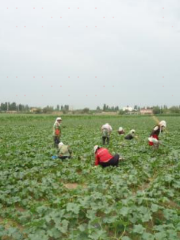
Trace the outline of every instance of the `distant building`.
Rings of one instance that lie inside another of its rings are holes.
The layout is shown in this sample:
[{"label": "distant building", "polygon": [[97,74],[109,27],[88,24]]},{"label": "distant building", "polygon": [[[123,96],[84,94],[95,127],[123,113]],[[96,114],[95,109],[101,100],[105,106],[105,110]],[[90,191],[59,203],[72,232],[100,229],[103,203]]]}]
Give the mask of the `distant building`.
[{"label": "distant building", "polygon": [[128,107],[123,107],[123,111],[125,111],[132,112],[134,109],[132,107],[126,106]]},{"label": "distant building", "polygon": [[140,114],[144,115],[145,114],[153,114],[153,110],[151,109],[140,109]]},{"label": "distant building", "polygon": [[17,111],[6,111],[6,113],[17,113]]},{"label": "distant building", "polygon": [[32,113],[36,112],[37,110],[37,108],[31,108],[30,111]]}]

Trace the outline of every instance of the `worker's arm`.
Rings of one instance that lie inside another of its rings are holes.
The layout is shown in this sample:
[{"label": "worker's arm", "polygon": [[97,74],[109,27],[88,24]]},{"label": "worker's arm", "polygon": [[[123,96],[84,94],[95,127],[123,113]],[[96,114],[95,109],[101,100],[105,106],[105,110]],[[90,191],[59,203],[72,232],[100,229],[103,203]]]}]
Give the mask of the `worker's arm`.
[{"label": "worker's arm", "polygon": [[55,128],[55,132],[56,136],[59,136],[61,133],[61,129],[60,125],[56,124],[54,128]]},{"label": "worker's arm", "polygon": [[96,153],[95,160],[95,166],[98,166],[99,164],[99,160],[97,155]]},{"label": "worker's arm", "polygon": [[70,154],[71,155],[72,155],[72,151],[68,146],[68,150]]}]

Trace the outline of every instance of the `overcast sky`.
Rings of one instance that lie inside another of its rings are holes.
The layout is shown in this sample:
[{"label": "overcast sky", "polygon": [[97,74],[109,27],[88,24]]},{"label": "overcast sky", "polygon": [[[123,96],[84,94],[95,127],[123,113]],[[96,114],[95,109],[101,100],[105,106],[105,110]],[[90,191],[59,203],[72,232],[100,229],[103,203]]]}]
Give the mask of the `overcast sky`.
[{"label": "overcast sky", "polygon": [[121,107],[128,105],[133,106],[137,104],[141,106],[152,105],[179,105],[180,75],[180,0],[96,0],[63,0],[47,0],[38,0],[34,1],[24,0],[7,0],[1,1],[0,12],[0,102],[7,101],[43,107],[47,105],[55,106],[68,104],[75,109],[86,107],[95,108],[105,103],[111,106],[117,105]]}]

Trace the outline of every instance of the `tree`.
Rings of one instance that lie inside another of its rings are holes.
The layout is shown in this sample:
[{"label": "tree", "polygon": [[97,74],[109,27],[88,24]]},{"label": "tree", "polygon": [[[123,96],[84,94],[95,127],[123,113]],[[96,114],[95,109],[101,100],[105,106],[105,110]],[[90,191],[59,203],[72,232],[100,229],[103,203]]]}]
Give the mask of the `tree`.
[{"label": "tree", "polygon": [[24,106],[24,111],[28,112],[29,110],[29,106],[27,105]]},{"label": "tree", "polygon": [[90,108],[85,108],[81,111],[83,112],[81,113],[88,114],[90,110],[88,109]]},{"label": "tree", "polygon": [[14,111],[16,111],[16,103],[14,101],[13,103],[9,104],[9,110]]},{"label": "tree", "polygon": [[24,106],[21,104],[19,104],[19,111],[23,111],[24,110]]},{"label": "tree", "polygon": [[113,105],[110,110],[113,112],[115,111],[115,109]]},{"label": "tree", "polygon": [[65,105],[64,108],[66,111],[69,111],[69,105]]},{"label": "tree", "polygon": [[37,108],[34,112],[37,114],[38,114],[42,113],[42,109],[41,108]]},{"label": "tree", "polygon": [[159,106],[155,106],[154,108],[153,106],[153,113],[156,114],[160,114],[161,112],[161,110]]},{"label": "tree", "polygon": [[126,112],[122,110],[124,109],[120,109],[119,112],[120,115],[122,115]]},{"label": "tree", "polygon": [[49,106],[45,106],[47,107],[43,108],[43,113],[52,113],[53,111],[53,107]]},{"label": "tree", "polygon": [[169,109],[171,113],[180,113],[180,111],[179,107],[175,106],[173,106]]},{"label": "tree", "polygon": [[60,110],[60,106],[58,104],[56,110],[59,111]]},{"label": "tree", "polygon": [[107,109],[107,107],[105,103],[103,106],[103,111],[106,111]]},{"label": "tree", "polygon": [[1,111],[6,111],[7,109],[7,104],[5,103],[1,103]]}]

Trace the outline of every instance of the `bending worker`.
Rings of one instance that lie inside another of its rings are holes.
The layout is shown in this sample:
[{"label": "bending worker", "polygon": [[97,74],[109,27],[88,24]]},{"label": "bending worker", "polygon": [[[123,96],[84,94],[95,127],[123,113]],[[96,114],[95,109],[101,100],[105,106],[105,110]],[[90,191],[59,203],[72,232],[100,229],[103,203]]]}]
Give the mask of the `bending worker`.
[{"label": "bending worker", "polygon": [[153,147],[158,148],[160,143],[159,140],[159,134],[163,132],[165,130],[166,126],[166,121],[162,120],[163,121],[159,122],[159,124],[155,126],[151,133],[149,139],[148,137],[150,147],[151,146],[155,146]]},{"label": "bending worker", "polygon": [[102,141],[103,145],[105,145],[107,141],[107,144],[109,144],[111,132],[112,132],[112,127],[108,124],[110,123],[108,123],[104,124],[101,128],[102,134]]},{"label": "bending worker", "polygon": [[121,135],[125,134],[125,132],[123,128],[121,127],[120,126],[118,131],[119,135]]},{"label": "bending worker", "polygon": [[129,133],[129,134],[125,136],[125,139],[128,140],[132,140],[133,138],[137,138],[137,136],[135,136],[135,132],[136,132],[133,128]]}]

